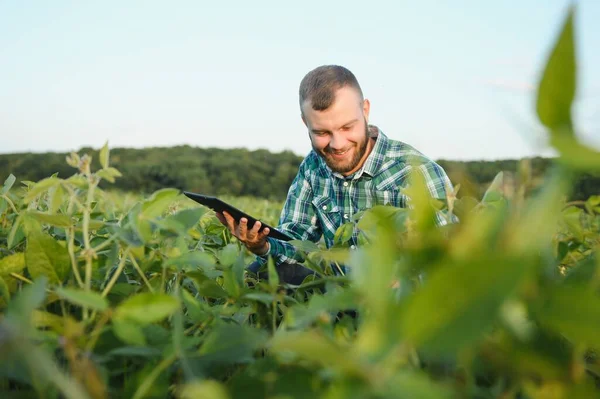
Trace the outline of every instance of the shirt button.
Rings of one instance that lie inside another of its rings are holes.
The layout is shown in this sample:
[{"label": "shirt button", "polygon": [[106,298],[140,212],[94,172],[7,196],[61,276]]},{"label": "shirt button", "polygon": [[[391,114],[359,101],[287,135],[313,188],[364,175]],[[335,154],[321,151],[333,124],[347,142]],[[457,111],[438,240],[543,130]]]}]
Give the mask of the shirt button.
[{"label": "shirt button", "polygon": [[327,206],[326,205],[322,207],[323,210],[327,210]]},{"label": "shirt button", "polygon": [[356,249],[356,246],[355,245],[351,245],[350,248],[352,249]]},{"label": "shirt button", "polygon": [[343,186],[346,187],[350,184],[346,181],[344,181]]}]

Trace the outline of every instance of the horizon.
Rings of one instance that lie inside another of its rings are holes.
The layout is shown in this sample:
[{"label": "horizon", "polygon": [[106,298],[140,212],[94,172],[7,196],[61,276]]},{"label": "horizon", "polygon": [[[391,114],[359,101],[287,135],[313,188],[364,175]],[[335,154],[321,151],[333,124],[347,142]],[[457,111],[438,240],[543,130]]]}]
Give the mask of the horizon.
[{"label": "horizon", "polygon": [[[272,154],[278,154],[290,152],[299,157],[304,158],[308,154],[300,154],[288,149],[284,149],[280,151],[273,151],[266,148],[257,148],[251,149],[244,147],[205,147],[188,144],[177,144],[166,146],[129,147],[111,147],[109,142],[109,149],[111,153],[115,150],[133,150],[140,151],[156,149],[163,149],[181,147],[190,147],[195,149],[231,151],[236,150],[245,150],[250,152],[259,151],[267,151]],[[555,156],[533,155],[528,157],[515,158],[481,159],[461,159],[441,158],[431,159],[435,162],[439,161],[460,162],[488,162],[511,161],[519,161],[525,159],[532,159],[536,158],[551,159]],[[70,151],[48,151],[38,152],[32,151],[28,152],[0,153],[0,158],[5,155],[24,155],[31,154],[35,155],[54,154],[63,154],[68,155],[72,152],[76,152],[80,156],[87,152],[83,151],[89,149],[96,153],[100,151],[101,147],[95,148],[84,146],[76,150]],[[89,153],[87,155],[93,155]]]},{"label": "horizon", "polygon": [[[535,92],[540,73],[563,22],[570,1],[562,0],[542,5],[534,1],[487,4],[465,0],[458,6],[427,1],[416,3],[379,1],[366,6],[345,2],[340,6],[309,1],[287,6],[271,1],[230,5],[183,2],[177,8],[157,1],[122,3],[114,1],[93,4],[68,1],[50,4],[34,0],[0,4],[0,75],[7,77],[0,99],[0,154],[68,152],[86,147],[99,148],[108,140],[110,146],[134,149],[186,145],[205,148],[289,151],[305,157],[311,146],[299,115],[296,90],[304,74],[321,64],[342,64],[353,72],[372,105],[370,123],[379,126],[388,137],[405,142],[431,158],[460,161],[501,160],[556,155],[546,144],[546,135],[535,116]],[[600,42],[599,1],[583,0],[576,3],[575,28],[578,63],[578,88],[573,113],[578,136],[585,142],[600,149],[600,55],[595,49]]]}]

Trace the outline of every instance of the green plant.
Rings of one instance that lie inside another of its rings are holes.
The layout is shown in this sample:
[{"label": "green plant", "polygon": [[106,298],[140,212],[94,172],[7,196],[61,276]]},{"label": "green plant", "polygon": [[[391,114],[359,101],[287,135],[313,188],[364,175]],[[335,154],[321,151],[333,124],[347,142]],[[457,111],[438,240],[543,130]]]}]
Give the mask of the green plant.
[{"label": "green plant", "polygon": [[[141,201],[103,191],[99,181],[113,182],[121,174],[109,165],[108,145],[99,152],[101,170],[91,171],[91,156],[72,154],[66,161],[78,171],[66,180],[54,176],[16,188],[11,174],[0,191],[0,390],[4,396],[90,398],[119,397],[271,397],[440,398],[447,397],[506,398],[595,397],[599,394],[600,366],[596,351],[600,346],[600,197],[566,204],[574,171],[600,170],[600,154],[576,141],[569,111],[575,90],[575,59],[572,36],[574,15],[571,11],[548,63],[539,88],[538,113],[560,155],[560,163],[534,191],[527,162],[522,162],[517,178],[509,181],[500,172],[481,200],[450,194],[445,204],[430,202],[423,182],[413,175],[407,191],[415,206],[405,210],[382,205],[361,213],[337,231],[335,247],[328,249],[310,242],[294,242],[316,274],[297,287],[281,284],[271,261],[268,265],[268,282],[244,272],[252,258],[209,211],[182,197],[177,189],[161,189]],[[240,205],[274,224],[278,206],[245,198]],[[443,205],[461,221],[438,229],[433,222],[433,213]],[[347,242],[355,228],[359,230],[360,249],[347,249]],[[352,267],[349,275],[340,275],[340,263]]]}]

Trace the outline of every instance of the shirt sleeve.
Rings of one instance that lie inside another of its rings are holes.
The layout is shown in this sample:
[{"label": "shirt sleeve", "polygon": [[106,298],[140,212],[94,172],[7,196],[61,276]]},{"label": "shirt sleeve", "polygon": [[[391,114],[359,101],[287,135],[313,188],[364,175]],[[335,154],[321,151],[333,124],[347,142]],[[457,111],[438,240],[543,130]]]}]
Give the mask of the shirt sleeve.
[{"label": "shirt sleeve", "polygon": [[[321,238],[322,231],[319,225],[315,209],[312,203],[313,193],[310,183],[305,174],[304,165],[301,165],[298,173],[289,188],[287,198],[282,211],[277,229],[295,239],[316,242]],[[261,256],[257,256],[257,261],[262,264],[266,263],[269,256],[273,257],[276,265],[283,263],[300,263],[304,260],[296,250],[290,243],[269,237],[268,239],[270,246],[269,251],[265,254]]]},{"label": "shirt sleeve", "polygon": [[[427,188],[432,198],[438,199],[444,202],[447,201],[448,190],[453,190],[453,186],[444,169],[435,162],[430,161],[418,166],[418,170],[423,174]],[[454,214],[448,219],[448,210],[446,208],[440,211],[436,211],[436,225],[441,226],[451,223],[458,223],[458,219]]]}]

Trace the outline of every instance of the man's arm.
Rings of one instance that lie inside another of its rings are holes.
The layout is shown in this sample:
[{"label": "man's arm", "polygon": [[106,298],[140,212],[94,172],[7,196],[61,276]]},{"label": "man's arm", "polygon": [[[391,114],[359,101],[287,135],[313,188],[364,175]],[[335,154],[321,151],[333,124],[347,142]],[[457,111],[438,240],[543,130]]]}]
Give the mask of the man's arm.
[{"label": "man's arm", "polygon": [[[320,239],[322,233],[315,210],[312,204],[313,194],[310,184],[305,175],[303,165],[301,165],[298,173],[290,186],[286,200],[280,218],[278,228],[281,231],[298,240],[306,240],[316,242]],[[276,265],[283,263],[297,263],[303,261],[302,257],[298,254],[295,248],[289,243],[268,237],[269,249],[264,255],[257,257],[258,262],[264,264],[270,255],[274,258]]]}]

